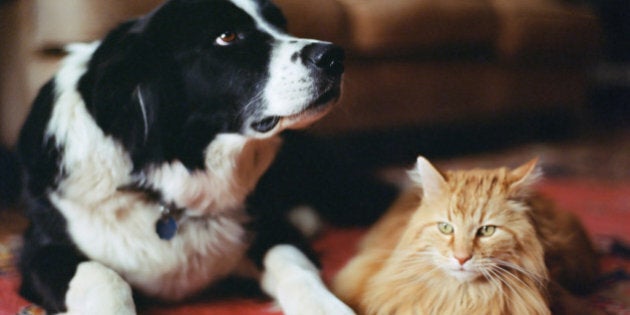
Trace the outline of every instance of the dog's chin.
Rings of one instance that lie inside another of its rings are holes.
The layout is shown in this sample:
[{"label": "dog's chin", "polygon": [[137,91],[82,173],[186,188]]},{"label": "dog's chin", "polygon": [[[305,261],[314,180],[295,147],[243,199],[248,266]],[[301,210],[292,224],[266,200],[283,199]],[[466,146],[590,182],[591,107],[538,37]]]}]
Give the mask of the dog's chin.
[{"label": "dog's chin", "polygon": [[268,116],[254,122],[250,127],[258,133],[267,135],[271,134],[275,134],[283,130],[290,129],[303,129],[322,118],[329,112],[340,97],[340,93],[339,89],[332,89],[319,96],[315,101],[304,107],[304,109],[294,114],[283,116]]},{"label": "dog's chin", "polygon": [[283,117],[280,120],[277,127],[281,130],[288,129],[302,129],[307,127],[313,123],[317,121],[326,115],[332,108],[335,101],[331,100],[325,103],[319,104],[316,106],[310,106],[305,110],[297,114],[292,115]]}]

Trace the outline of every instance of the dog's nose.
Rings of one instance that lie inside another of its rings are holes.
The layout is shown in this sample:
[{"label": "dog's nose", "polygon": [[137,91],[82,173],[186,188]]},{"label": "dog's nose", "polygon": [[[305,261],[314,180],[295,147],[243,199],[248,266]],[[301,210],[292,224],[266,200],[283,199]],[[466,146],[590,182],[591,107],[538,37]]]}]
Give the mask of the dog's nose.
[{"label": "dog's nose", "polygon": [[344,67],[343,62],[345,58],[345,53],[343,49],[336,45],[328,43],[313,43],[304,47],[302,51],[302,59],[307,63],[315,66],[330,75],[341,75],[344,71]]}]

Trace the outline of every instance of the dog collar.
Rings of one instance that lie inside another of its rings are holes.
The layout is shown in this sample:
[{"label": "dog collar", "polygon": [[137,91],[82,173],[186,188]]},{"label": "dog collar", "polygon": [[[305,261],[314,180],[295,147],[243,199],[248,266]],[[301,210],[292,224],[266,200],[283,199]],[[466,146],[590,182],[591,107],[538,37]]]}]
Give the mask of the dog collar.
[{"label": "dog collar", "polygon": [[172,204],[168,205],[162,202],[160,204],[160,209],[161,217],[156,223],[155,229],[160,239],[165,240],[170,240],[175,237],[179,228],[179,225],[185,209],[178,208]]},{"label": "dog collar", "polygon": [[160,217],[155,224],[155,231],[159,238],[166,241],[170,240],[176,236],[185,213],[185,209],[176,207],[174,203],[167,203],[163,200],[161,192],[145,187],[136,183],[128,185],[122,186],[118,188],[119,191],[137,193],[142,194],[148,201],[156,203],[159,205]]}]

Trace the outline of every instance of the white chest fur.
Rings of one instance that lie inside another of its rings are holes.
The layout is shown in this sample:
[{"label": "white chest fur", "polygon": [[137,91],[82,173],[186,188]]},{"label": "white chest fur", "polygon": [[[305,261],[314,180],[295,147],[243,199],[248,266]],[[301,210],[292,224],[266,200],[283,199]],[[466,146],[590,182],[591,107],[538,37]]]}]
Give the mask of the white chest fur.
[{"label": "white chest fur", "polygon": [[[160,239],[155,230],[156,223],[160,217],[160,206],[146,201],[144,197],[135,193],[123,192],[116,190],[124,182],[116,184],[113,174],[120,172],[114,169],[103,169],[103,164],[93,160],[107,159],[115,166],[125,165],[123,161],[111,162],[121,158],[115,154],[111,156],[87,157],[67,170],[67,177],[60,183],[58,191],[51,194],[51,200],[68,221],[68,230],[78,248],[91,259],[98,261],[117,272],[134,287],[146,294],[166,299],[180,299],[202,289],[215,280],[232,272],[241,261],[248,244],[248,234],[242,226],[248,219],[244,212],[244,200],[272,159],[276,146],[257,142],[244,145],[240,150],[232,149],[228,155],[219,154],[223,162],[206,171],[193,173],[172,171],[183,167],[178,164],[168,164],[147,175],[147,182],[164,192],[166,200],[172,200],[179,206],[187,209],[175,237],[167,241]],[[218,154],[212,146],[208,150],[208,154]],[[99,150],[103,152],[119,152],[119,150]],[[219,147],[227,145],[218,139]],[[101,140],[101,145],[107,145],[108,141]],[[231,165],[231,170],[226,169],[227,165]],[[259,146],[270,150],[260,150]]]},{"label": "white chest fur", "polygon": [[159,210],[131,196],[112,196],[111,201],[92,208],[82,207],[75,201],[53,195],[53,201],[68,220],[68,229],[77,246],[91,259],[98,261],[117,272],[135,288],[146,294],[166,299],[180,299],[206,287],[211,282],[232,272],[241,260],[247,245],[247,235],[242,226],[245,217],[237,211],[217,217],[206,217],[182,222],[176,237],[168,241],[161,240],[155,232],[155,223],[159,217]]}]

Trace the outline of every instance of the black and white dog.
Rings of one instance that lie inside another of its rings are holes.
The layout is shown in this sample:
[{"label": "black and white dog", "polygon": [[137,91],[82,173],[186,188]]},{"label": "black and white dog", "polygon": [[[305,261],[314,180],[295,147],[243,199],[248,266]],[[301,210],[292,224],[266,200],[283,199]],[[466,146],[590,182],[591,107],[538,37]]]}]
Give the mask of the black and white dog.
[{"label": "black and white dog", "polygon": [[121,25],[98,43],[72,45],[57,75],[42,88],[21,133],[18,150],[25,173],[30,226],[26,233],[20,268],[23,278],[21,295],[55,313],[78,314],[135,314],[133,294],[174,302],[194,295],[218,280],[233,274],[258,278],[264,291],[276,299],[286,314],[353,314],[350,310],[327,290],[296,233],[282,220],[271,219],[247,203],[247,198],[271,163],[281,143],[279,136],[281,130],[303,128],[323,116],[340,95],[344,52],[330,43],[293,37],[285,33],[285,21],[279,9],[267,0],[170,0],[148,15]]}]

